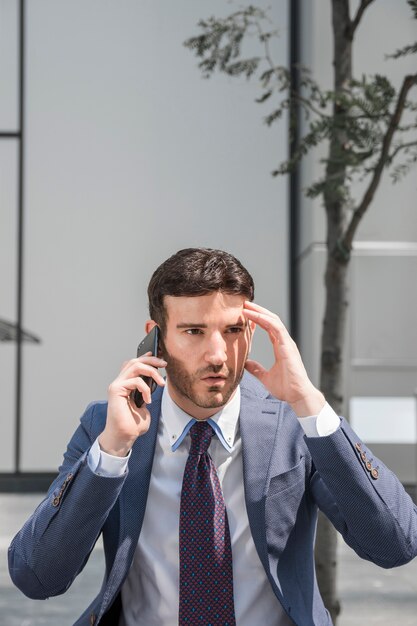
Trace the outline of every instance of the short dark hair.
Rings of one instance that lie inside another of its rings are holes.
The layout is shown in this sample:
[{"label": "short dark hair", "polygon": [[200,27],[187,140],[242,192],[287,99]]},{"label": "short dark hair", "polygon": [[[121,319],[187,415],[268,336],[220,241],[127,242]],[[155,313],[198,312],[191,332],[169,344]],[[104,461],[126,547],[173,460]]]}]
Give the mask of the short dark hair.
[{"label": "short dark hair", "polygon": [[165,336],[167,315],[164,303],[164,296],[170,296],[178,297],[185,296],[200,296],[216,291],[244,296],[251,302],[254,298],[254,283],[250,274],[237,258],[225,251],[207,248],[187,248],[179,251],[166,260],[156,269],[151,278],[148,288],[149,310],[150,316],[159,326]]}]

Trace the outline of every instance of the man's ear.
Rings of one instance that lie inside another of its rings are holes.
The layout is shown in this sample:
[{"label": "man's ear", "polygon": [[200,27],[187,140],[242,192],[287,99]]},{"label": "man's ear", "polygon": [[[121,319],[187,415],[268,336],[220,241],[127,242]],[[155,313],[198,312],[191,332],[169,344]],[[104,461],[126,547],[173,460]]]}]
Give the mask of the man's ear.
[{"label": "man's ear", "polygon": [[145,331],[147,335],[157,324],[154,320],[147,320],[147,321],[145,324]]},{"label": "man's ear", "polygon": [[[159,335],[158,343],[157,356],[162,358],[164,356],[163,349],[163,341],[161,336],[161,332],[160,330],[158,337]],[[148,320],[145,324],[145,331],[147,335],[157,324],[154,320],[153,320]]]}]

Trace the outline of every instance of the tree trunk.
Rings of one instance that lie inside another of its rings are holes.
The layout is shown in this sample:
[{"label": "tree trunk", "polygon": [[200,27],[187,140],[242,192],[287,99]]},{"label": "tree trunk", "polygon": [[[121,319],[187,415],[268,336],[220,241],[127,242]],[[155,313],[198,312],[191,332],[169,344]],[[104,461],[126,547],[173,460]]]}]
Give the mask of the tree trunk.
[{"label": "tree trunk", "polygon": [[[324,201],[327,219],[327,256],[325,276],[326,299],[322,330],[320,387],[329,403],[337,413],[341,414],[343,402],[342,367],[343,347],[346,323],[347,299],[347,273],[350,251],[341,248],[342,237],[348,218],[348,210],[345,191],[346,169],[342,159],[338,158],[343,152],[346,139],[342,124],[337,124],[330,140],[328,161],[326,168],[326,179],[335,182],[324,191]],[[335,624],[341,607],[336,592],[336,560],[337,532],[324,516],[320,515],[316,543],[316,568],[319,586],[325,604]],[[334,39],[334,91],[341,92],[349,90],[352,73],[352,48],[349,0],[332,0],[332,23]],[[335,121],[347,113],[341,101],[335,98],[333,113]]]},{"label": "tree trunk", "polygon": [[[347,264],[339,261],[328,253],[325,279],[326,285],[326,304],[323,322],[321,356],[321,376],[320,387],[329,403],[340,416],[342,412],[343,397],[342,380],[342,352],[346,324],[347,298]],[[340,612],[340,604],[337,594],[336,582],[337,570],[337,532],[325,516],[320,513],[316,540],[315,553],[316,569],[319,587],[324,602],[331,615],[333,622],[337,624],[337,617]]]}]

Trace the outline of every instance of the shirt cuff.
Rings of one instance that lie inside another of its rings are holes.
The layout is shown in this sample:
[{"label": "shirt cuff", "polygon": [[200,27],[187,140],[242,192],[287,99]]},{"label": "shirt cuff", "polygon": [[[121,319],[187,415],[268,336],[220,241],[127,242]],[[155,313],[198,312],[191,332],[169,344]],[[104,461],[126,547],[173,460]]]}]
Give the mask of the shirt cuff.
[{"label": "shirt cuff", "polygon": [[91,471],[98,475],[109,477],[119,477],[125,474],[127,470],[128,462],[131,454],[131,450],[126,457],[120,457],[111,455],[100,449],[99,443],[97,438],[90,449],[87,458],[88,465]]},{"label": "shirt cuff", "polygon": [[340,419],[330,405],[326,401],[326,403],[317,416],[311,416],[300,418],[298,420],[304,431],[307,437],[318,437],[331,435],[333,433],[340,427]]}]

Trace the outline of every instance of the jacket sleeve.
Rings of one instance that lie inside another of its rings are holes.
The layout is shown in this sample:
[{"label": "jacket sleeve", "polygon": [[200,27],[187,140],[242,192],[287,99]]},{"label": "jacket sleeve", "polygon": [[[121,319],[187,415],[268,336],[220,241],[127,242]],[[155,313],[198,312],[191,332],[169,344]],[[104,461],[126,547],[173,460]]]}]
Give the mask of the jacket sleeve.
[{"label": "jacket sleeve", "polygon": [[43,599],[64,593],[84,566],[101,532],[103,526],[118,497],[127,474],[120,477],[103,477],[92,472],[88,466],[87,457],[92,441],[96,409],[104,405],[93,404],[87,407],[80,424],[69,443],[57,477],[50,487],[45,498],[15,537],[10,545],[8,555],[10,575],[15,585],[27,596],[34,599]]},{"label": "jacket sleeve", "polygon": [[359,438],[346,421],[342,419],[340,428],[331,435],[323,437],[306,437],[305,442],[311,453],[316,470],[310,483],[313,496],[319,507],[342,535],[347,543],[362,557],[386,568],[405,564],[417,555],[417,509],[396,476],[375,456]]}]

